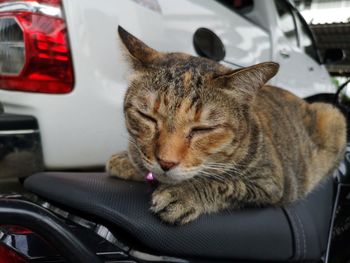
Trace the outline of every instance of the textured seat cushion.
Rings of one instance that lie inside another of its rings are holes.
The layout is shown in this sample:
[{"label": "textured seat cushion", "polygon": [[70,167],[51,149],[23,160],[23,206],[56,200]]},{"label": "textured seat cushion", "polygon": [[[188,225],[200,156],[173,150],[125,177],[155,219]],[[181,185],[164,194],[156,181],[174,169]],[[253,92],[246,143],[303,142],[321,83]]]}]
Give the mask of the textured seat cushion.
[{"label": "textured seat cushion", "polygon": [[109,177],[103,173],[58,173],[48,172],[31,176],[25,182],[25,188],[44,198],[108,221],[118,229],[122,228],[129,236],[145,247],[163,255],[197,257],[214,257],[230,259],[262,260],[275,261],[313,259],[320,258],[326,249],[327,240],[332,211],[333,185],[331,177],[305,199],[293,205],[283,208],[246,209],[241,211],[227,211],[209,215],[204,215],[194,222],[184,226],[170,226],[163,223],[149,211],[152,188],[148,183],[125,181]]}]

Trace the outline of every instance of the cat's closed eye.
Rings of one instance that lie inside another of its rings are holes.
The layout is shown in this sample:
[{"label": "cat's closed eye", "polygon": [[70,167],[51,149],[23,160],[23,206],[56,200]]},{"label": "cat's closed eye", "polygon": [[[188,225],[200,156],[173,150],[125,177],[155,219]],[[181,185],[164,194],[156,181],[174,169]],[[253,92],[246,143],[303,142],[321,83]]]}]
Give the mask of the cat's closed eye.
[{"label": "cat's closed eye", "polygon": [[144,119],[150,122],[154,122],[152,123],[157,124],[157,120],[153,117],[139,110],[135,111]]},{"label": "cat's closed eye", "polygon": [[211,132],[218,128],[217,126],[200,126],[198,127],[193,127],[190,131],[188,135],[188,138],[191,138],[197,134],[203,134]]}]

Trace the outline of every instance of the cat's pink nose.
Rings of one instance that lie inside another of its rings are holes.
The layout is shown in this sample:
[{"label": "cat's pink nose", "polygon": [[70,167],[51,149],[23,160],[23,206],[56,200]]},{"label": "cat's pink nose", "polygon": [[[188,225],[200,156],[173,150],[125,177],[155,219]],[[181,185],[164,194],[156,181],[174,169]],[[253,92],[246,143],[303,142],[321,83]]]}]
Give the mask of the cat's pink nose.
[{"label": "cat's pink nose", "polygon": [[172,168],[177,165],[178,165],[178,163],[169,161],[165,161],[161,159],[158,159],[158,162],[163,170],[166,171],[170,170]]}]

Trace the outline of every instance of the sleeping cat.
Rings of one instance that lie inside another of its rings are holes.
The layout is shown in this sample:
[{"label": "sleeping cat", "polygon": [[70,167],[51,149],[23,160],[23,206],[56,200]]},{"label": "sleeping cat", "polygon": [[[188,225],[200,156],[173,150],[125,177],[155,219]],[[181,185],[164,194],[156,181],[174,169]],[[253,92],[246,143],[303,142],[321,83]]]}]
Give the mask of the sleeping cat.
[{"label": "sleeping cat", "polygon": [[130,137],[128,151],[112,156],[106,165],[109,175],[132,180],[144,180],[149,171],[161,183],[153,193],[151,210],[164,221],[173,224],[185,224],[195,219],[201,214],[214,212],[228,208],[236,209],[247,206],[283,205],[304,197],[324,178],[329,175],[341,159],[344,151],[346,139],[346,127],[345,120],[341,113],[333,106],[321,103],[309,104],[286,90],[264,84],[278,72],[278,64],[271,62],[263,63],[237,70],[233,70],[211,60],[180,53],[161,53],[149,47],[120,27],[118,31],[133,72],[124,102],[124,111],[126,124]]}]

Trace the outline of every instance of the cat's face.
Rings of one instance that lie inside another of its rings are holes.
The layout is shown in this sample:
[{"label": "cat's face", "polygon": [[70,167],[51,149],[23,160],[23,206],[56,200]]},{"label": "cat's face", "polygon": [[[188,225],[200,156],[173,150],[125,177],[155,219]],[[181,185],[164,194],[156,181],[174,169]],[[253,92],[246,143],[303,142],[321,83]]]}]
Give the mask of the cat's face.
[{"label": "cat's face", "polygon": [[[239,80],[242,76],[237,74],[243,70],[234,71],[207,59],[195,57],[180,53],[160,53],[150,48],[134,37],[124,31],[120,31],[121,38],[129,52],[129,58],[135,71],[130,80],[129,86],[124,103],[124,110],[127,128],[131,137],[132,148],[138,151],[143,165],[160,181],[166,183],[176,183],[197,176],[214,176],[216,172],[224,171],[234,160],[234,155],[239,153],[240,141],[248,131],[248,104],[253,98],[253,92],[238,90],[233,94],[230,88],[232,75],[236,76],[241,85],[247,85],[247,79]],[[259,77],[257,72],[253,72],[254,77]]]},{"label": "cat's face", "polygon": [[[205,84],[207,80],[198,72],[194,72],[189,69],[183,71],[177,68],[166,68],[140,75],[132,81],[125,99],[125,110],[126,124],[135,146],[140,152],[144,166],[155,175],[158,180],[165,182],[176,182],[187,179],[205,172],[208,166],[224,162],[232,153],[232,145],[240,120],[230,109],[231,103],[224,92],[215,90]],[[218,164],[214,168],[219,169]]]}]

